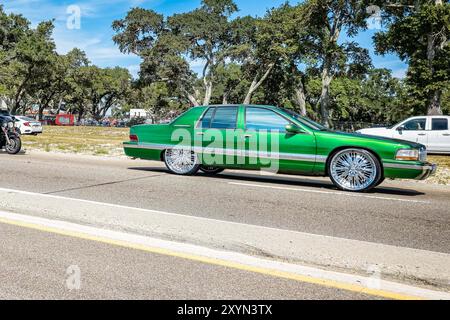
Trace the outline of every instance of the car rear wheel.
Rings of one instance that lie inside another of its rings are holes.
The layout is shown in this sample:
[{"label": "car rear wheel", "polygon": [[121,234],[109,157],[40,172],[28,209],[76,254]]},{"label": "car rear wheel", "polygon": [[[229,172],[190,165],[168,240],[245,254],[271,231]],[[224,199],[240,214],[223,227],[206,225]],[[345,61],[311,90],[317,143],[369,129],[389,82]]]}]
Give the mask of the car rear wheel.
[{"label": "car rear wheel", "polygon": [[354,192],[360,192],[367,191],[377,186],[381,178],[381,166],[379,161],[373,154],[366,150],[365,149],[348,149],[342,150],[333,155],[328,165],[328,170],[331,180],[339,189]]},{"label": "car rear wheel", "polygon": [[194,174],[198,171],[200,167],[199,163],[198,158],[194,151],[189,149],[177,148],[175,149],[170,149],[166,150],[164,155],[164,159],[166,166],[172,173],[180,175],[190,175]]},{"label": "car rear wheel", "polygon": [[212,174],[210,175],[218,174],[224,171],[225,169],[217,167],[211,166],[201,166],[200,169],[203,172],[207,174]]}]

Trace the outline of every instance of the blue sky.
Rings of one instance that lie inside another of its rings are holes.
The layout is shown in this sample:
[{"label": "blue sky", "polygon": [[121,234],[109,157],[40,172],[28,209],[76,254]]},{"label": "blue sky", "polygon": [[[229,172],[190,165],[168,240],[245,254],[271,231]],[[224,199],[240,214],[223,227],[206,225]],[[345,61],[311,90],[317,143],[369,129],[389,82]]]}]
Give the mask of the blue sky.
[{"label": "blue sky", "polygon": [[[55,27],[54,38],[59,53],[63,54],[69,51],[74,47],[78,47],[86,52],[89,58],[93,63],[102,67],[122,66],[128,68],[134,76],[139,70],[140,58],[130,55],[125,55],[120,52],[111,40],[113,33],[111,26],[113,20],[123,18],[130,8],[138,6],[154,10],[167,15],[189,11],[199,6],[201,0],[73,0],[69,1],[63,0],[10,0],[6,1],[0,0],[7,12],[21,13],[31,21],[34,25],[43,20],[55,19]],[[394,76],[403,77],[407,66],[392,54],[384,57],[374,55],[372,44],[372,37],[376,30],[366,30],[353,39],[365,47],[370,49],[372,58],[375,66],[392,69]],[[267,9],[278,6],[286,0],[235,0],[240,9],[238,15],[264,15]],[[71,29],[67,28],[67,21],[71,14],[68,10],[73,4],[79,7],[81,13],[80,28]],[[193,70],[201,70],[201,61],[192,62]],[[299,1],[290,1],[294,4]]]}]

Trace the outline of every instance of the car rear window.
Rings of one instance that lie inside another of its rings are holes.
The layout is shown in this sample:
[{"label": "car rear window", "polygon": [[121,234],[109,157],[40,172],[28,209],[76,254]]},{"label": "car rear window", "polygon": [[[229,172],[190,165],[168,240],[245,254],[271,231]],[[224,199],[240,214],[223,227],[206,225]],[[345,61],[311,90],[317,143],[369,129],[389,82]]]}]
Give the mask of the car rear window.
[{"label": "car rear window", "polygon": [[448,130],[449,126],[448,125],[448,120],[444,118],[435,118],[437,119],[432,119],[432,130],[437,131]]}]

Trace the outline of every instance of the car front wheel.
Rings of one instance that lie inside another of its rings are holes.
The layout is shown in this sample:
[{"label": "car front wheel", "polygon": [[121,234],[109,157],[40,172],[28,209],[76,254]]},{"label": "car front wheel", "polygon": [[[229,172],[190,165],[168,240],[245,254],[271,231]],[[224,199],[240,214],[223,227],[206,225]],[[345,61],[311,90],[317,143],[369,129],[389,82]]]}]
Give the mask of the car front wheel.
[{"label": "car front wheel", "polygon": [[172,173],[180,175],[190,175],[194,174],[199,170],[200,166],[197,155],[196,156],[195,152],[189,149],[175,148],[177,149],[170,149],[166,150],[164,155],[164,159],[166,166]]},{"label": "car front wheel", "polygon": [[376,187],[381,179],[381,166],[379,161],[373,154],[366,150],[353,148],[339,151],[333,155],[328,165],[328,170],[331,180],[339,189],[354,192],[364,192]]}]

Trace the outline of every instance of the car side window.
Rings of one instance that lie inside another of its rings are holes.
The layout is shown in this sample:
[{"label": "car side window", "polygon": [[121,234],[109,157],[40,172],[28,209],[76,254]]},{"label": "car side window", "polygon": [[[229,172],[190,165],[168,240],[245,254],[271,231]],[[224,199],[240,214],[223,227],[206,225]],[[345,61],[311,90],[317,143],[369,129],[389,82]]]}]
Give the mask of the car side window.
[{"label": "car side window", "polygon": [[272,111],[264,108],[246,107],[246,130],[277,130],[281,132],[286,132],[286,127],[290,122],[283,117]]},{"label": "car side window", "polygon": [[403,125],[403,130],[416,131],[424,131],[426,128],[426,118],[422,118],[420,119],[414,119],[407,122]]},{"label": "car side window", "polygon": [[222,107],[224,108],[218,107],[220,108],[216,108],[215,113],[211,122],[211,124],[210,128],[217,129],[236,129],[238,112],[238,107]]},{"label": "car side window", "polygon": [[449,130],[448,120],[444,118],[433,118],[432,121],[432,130],[435,131],[444,131]]},{"label": "car side window", "polygon": [[215,111],[215,108],[209,108],[205,114],[203,116],[202,120],[199,122],[198,127],[201,128],[210,128],[211,124],[211,121]]}]

